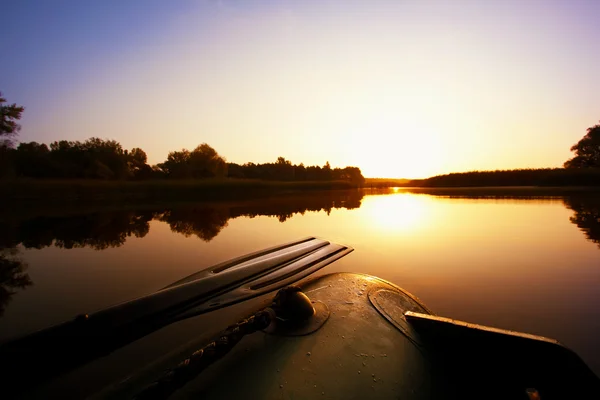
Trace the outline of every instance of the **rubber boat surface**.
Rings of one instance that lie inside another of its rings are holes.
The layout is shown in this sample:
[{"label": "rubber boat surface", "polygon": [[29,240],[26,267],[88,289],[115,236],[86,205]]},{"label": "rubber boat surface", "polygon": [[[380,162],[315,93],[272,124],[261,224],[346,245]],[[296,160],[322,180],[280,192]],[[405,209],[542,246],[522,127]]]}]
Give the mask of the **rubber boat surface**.
[{"label": "rubber boat surface", "polygon": [[[236,279],[221,281],[219,290],[205,290],[201,302],[188,287],[177,296],[166,312],[161,302],[139,303],[135,306],[125,305],[126,317],[119,310],[119,325],[141,313],[144,318],[154,314],[141,304],[150,304],[171,318],[189,317],[252,297],[255,290],[281,288],[276,294],[269,294],[252,308],[245,310],[245,318],[208,339],[204,337],[185,343],[175,350],[95,392],[90,398],[183,399],[310,399],[314,398],[347,399],[600,399],[600,380],[576,354],[553,339],[477,325],[435,315],[416,297],[390,282],[368,275],[352,273],[336,273],[305,279],[295,286],[288,286],[298,268],[302,279],[328,261],[346,254],[352,249],[309,238],[286,247],[242,257],[183,279],[164,289],[168,291],[192,284],[206,289],[198,280],[212,278],[223,270],[237,271]],[[254,265],[251,275],[240,273],[249,265]],[[288,257],[283,256],[290,248],[293,254]],[[298,251],[298,244],[307,251]]]}]

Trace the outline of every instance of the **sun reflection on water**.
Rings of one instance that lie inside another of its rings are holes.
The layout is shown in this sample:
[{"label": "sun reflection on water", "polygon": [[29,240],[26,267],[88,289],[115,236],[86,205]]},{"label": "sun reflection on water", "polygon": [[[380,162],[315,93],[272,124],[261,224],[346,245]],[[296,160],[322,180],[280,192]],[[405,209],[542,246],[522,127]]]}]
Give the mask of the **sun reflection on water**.
[{"label": "sun reflection on water", "polygon": [[381,230],[400,232],[412,231],[425,224],[429,219],[425,211],[426,207],[426,198],[409,194],[396,194],[398,195],[377,197],[377,201],[370,204],[365,204],[369,211],[366,215],[372,225]]}]

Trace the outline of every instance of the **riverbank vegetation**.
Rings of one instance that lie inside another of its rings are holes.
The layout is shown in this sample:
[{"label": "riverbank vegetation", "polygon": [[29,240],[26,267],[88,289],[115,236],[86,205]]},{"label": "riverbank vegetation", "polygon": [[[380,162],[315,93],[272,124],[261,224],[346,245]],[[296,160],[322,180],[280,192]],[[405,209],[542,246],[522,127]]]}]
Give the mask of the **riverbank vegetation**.
[{"label": "riverbank vegetation", "polygon": [[372,178],[365,180],[359,167],[332,168],[328,162],[323,166],[307,166],[293,163],[281,156],[273,163],[258,164],[250,162],[242,164],[228,162],[214,149],[204,142],[191,151],[184,149],[170,152],[165,161],[154,165],[148,165],[146,152],[138,147],[128,150],[115,140],[91,138],[83,142],[61,140],[50,143],[24,142],[15,145],[14,140],[20,128],[18,122],[25,108],[14,104],[6,106],[0,92],[0,178],[4,179],[2,193],[9,199],[31,199],[39,197],[55,197],[87,199],[132,199],[137,197],[164,199],[172,199],[178,195],[193,198],[226,198],[243,194],[272,193],[293,190],[319,190],[329,188],[367,187],[372,188],[397,187],[504,187],[526,186],[549,187],[574,186],[600,186],[600,125],[591,126],[582,139],[571,147],[574,157],[566,161],[563,168],[522,169],[452,173],[417,180]]},{"label": "riverbank vegetation", "polygon": [[243,179],[165,180],[126,181],[106,180],[21,180],[4,181],[0,187],[0,196],[6,204],[11,204],[11,209],[33,206],[58,204],[63,205],[84,203],[89,204],[123,203],[142,204],[178,201],[195,201],[261,198],[313,191],[348,189],[356,187],[348,181],[328,181],[276,182]]},{"label": "riverbank vegetation", "polygon": [[276,162],[259,164],[251,163],[240,164],[228,163],[212,147],[205,143],[201,144],[191,151],[185,149],[171,152],[164,162],[152,166],[147,163],[147,155],[141,148],[125,149],[117,141],[97,138],[91,138],[83,142],[75,141],[56,141],[48,145],[36,142],[22,143],[15,147],[3,146],[2,151],[2,175],[6,178],[48,180],[140,181],[151,180],[202,180],[220,178],[232,178],[238,181],[246,179],[255,180],[292,182],[323,181],[346,181],[358,187],[365,181],[358,167],[332,168],[328,162],[323,166],[304,166],[304,164],[294,164],[280,156]]},{"label": "riverbank vegetation", "polygon": [[[66,180],[119,181],[199,180],[232,178],[235,179],[219,186],[229,188],[245,179],[252,180],[291,182],[302,182],[297,188],[308,188],[314,186],[314,182],[345,182],[349,185],[358,186],[364,184],[364,178],[359,168],[351,166],[343,168],[332,168],[327,161],[324,166],[306,166],[302,163],[294,164],[282,157],[271,163],[256,164],[251,162],[243,164],[229,163],[208,144],[202,143],[192,150],[184,149],[170,152],[165,161],[154,165],[148,165],[146,152],[138,147],[128,150],[115,140],[96,138],[90,138],[82,142],[61,140],[50,143],[22,142],[15,146],[14,140],[20,129],[19,121],[24,111],[22,106],[7,104],[0,92],[0,178],[9,179],[28,179],[28,183],[38,180],[50,180],[54,182]],[[178,186],[189,188],[190,182]],[[256,183],[250,186],[257,187]]]},{"label": "riverbank vegetation", "polygon": [[488,171],[477,171],[440,175],[421,180],[412,180],[403,186],[436,187],[518,186],[600,186],[600,123],[588,128],[586,135],[569,149],[576,155],[564,163],[564,168],[524,169]]},{"label": "riverbank vegetation", "polygon": [[425,187],[455,187],[528,186],[554,187],[559,186],[600,186],[600,168],[551,168],[546,169],[527,169],[484,171],[475,171],[460,173],[455,173],[440,175],[425,179],[419,180],[412,180],[402,186]]}]

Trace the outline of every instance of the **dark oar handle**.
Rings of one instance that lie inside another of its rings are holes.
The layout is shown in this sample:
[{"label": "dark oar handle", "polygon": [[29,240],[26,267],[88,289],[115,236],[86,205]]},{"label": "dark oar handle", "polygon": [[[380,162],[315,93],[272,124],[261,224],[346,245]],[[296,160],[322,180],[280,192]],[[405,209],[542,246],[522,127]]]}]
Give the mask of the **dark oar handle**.
[{"label": "dark oar handle", "polygon": [[220,308],[279,289],[308,275],[352,251],[352,249],[315,238],[308,238],[257,252],[208,268],[150,295],[88,315],[80,315],[73,320],[50,328],[0,345],[0,370],[7,371],[3,376],[7,384],[3,389],[7,390],[8,384],[19,389],[26,382],[28,387],[45,381],[113,351],[176,321]]}]

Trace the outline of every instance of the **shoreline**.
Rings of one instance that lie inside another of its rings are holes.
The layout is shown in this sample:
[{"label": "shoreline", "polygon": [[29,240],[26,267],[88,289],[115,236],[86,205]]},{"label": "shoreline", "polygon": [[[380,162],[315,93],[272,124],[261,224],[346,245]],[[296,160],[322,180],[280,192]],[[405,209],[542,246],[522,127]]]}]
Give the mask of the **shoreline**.
[{"label": "shoreline", "polygon": [[313,181],[291,182],[249,180],[168,180],[117,181],[74,180],[17,180],[0,181],[0,197],[5,205],[16,206],[20,208],[31,206],[97,204],[105,205],[110,203],[129,204],[148,204],[178,201],[217,201],[261,198],[284,195],[308,193],[322,191],[359,189],[359,186],[343,181]]}]

